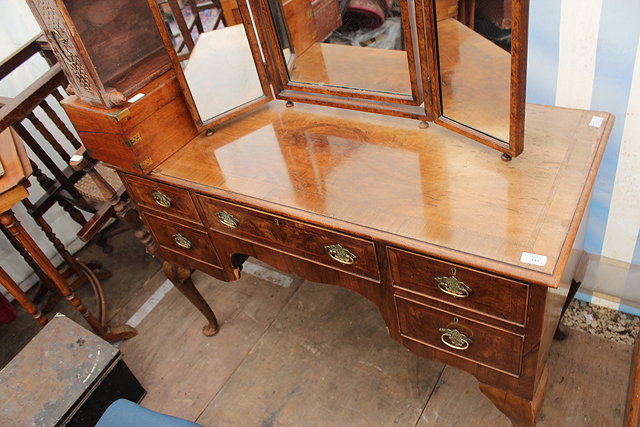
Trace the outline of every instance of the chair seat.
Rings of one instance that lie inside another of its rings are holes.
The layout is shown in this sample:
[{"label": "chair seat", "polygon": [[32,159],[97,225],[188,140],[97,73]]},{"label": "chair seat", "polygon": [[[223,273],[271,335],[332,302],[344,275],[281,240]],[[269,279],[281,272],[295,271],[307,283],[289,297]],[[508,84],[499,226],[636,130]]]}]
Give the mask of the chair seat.
[{"label": "chair seat", "polygon": [[[82,195],[91,199],[101,201],[106,201],[107,199],[99,189],[94,180],[88,175],[84,175],[74,186]],[[123,185],[115,170],[99,161],[94,167],[94,168],[109,184],[112,188],[117,189],[121,188]]]}]

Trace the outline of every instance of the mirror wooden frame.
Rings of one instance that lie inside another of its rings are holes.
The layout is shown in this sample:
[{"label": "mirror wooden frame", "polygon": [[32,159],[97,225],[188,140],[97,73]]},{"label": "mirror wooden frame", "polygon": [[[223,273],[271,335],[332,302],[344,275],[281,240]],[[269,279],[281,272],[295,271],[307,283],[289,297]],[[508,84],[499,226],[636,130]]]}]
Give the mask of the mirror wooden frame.
[{"label": "mirror wooden frame", "polygon": [[199,131],[207,130],[237,117],[271,101],[273,98],[266,67],[263,61],[258,38],[253,25],[255,16],[249,9],[250,5],[246,2],[252,0],[237,0],[242,21],[249,43],[263,93],[260,97],[211,118],[203,120],[199,113],[192,93],[182,69],[181,63],[175,50],[170,36],[165,25],[164,17],[158,5],[157,0],[147,0],[153,16],[174,68],[177,79],[182,91],[189,110]]},{"label": "mirror wooden frame", "polygon": [[[429,20],[428,39],[432,54],[430,63],[431,82],[431,88],[433,92],[433,102],[435,118],[434,122],[503,153],[503,160],[508,160],[521,154],[524,148],[524,137],[526,98],[527,44],[528,32],[528,22],[529,0],[512,0],[512,45],[511,52],[509,108],[510,113],[509,122],[509,141],[504,141],[474,128],[447,117],[443,113],[440,85],[440,79],[439,60],[437,50],[437,33],[434,19]],[[430,10],[426,10],[427,16],[435,17],[435,0],[428,3]]]},{"label": "mirror wooden frame", "polygon": [[[324,105],[433,121],[434,116],[431,102],[432,96],[430,86],[425,76],[429,71],[428,59],[429,55],[425,46],[424,15],[424,0],[409,0],[413,4],[409,8],[409,1],[400,1],[403,31],[406,42],[406,50],[409,75],[411,82],[411,95],[396,94],[361,88],[349,88],[293,81],[289,79],[289,74],[281,50],[281,46],[274,23],[273,13],[267,0],[254,0],[262,18],[261,25],[264,31],[263,45],[268,56],[268,66],[276,99]],[[415,16],[411,13],[415,9]]]},{"label": "mirror wooden frame", "polygon": [[393,94],[373,90],[348,88],[290,81],[268,0],[237,0],[242,20],[249,42],[264,95],[210,119],[202,120],[199,114],[156,0],[147,0],[170,57],[189,109],[199,130],[210,129],[268,102],[274,98],[294,102],[308,103],[384,114],[434,122],[503,153],[503,159],[508,160],[522,153],[524,146],[524,137],[528,19],[529,0],[513,0],[512,13],[512,42],[510,72],[509,107],[509,140],[505,141],[445,116],[443,112],[440,83],[436,20],[436,0],[418,0],[402,1],[402,21],[407,43],[406,51],[411,85],[411,95]]}]

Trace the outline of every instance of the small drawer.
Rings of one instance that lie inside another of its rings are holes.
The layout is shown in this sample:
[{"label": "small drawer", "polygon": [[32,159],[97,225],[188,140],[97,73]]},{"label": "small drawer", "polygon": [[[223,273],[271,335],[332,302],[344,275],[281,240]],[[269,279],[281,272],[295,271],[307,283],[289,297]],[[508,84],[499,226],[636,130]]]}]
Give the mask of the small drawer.
[{"label": "small drawer", "polygon": [[121,176],[126,180],[132,196],[135,202],[149,208],[153,209],[183,218],[200,224],[201,222],[193,201],[188,191],[174,186],[135,176],[122,174]]},{"label": "small drawer", "polygon": [[207,233],[178,223],[174,221],[168,221],[145,212],[143,212],[142,217],[148,225],[156,241],[162,249],[168,250],[201,263],[221,268],[219,259]]},{"label": "small drawer", "polygon": [[197,196],[202,207],[203,213],[209,225],[213,230],[278,249],[336,269],[379,281],[379,276],[376,253],[373,242],[328,230],[290,219],[247,208],[202,195]]},{"label": "small drawer", "polygon": [[415,292],[428,297],[456,306],[479,312],[501,320],[505,320],[520,325],[525,325],[528,291],[529,285],[454,264],[394,248],[389,248],[388,252],[394,286]]},{"label": "small drawer", "polygon": [[456,314],[434,308],[419,302],[395,296],[395,301],[398,314],[400,332],[403,337],[451,355],[455,358],[460,358],[517,376],[520,374],[521,360],[523,349],[524,337],[465,318]]}]

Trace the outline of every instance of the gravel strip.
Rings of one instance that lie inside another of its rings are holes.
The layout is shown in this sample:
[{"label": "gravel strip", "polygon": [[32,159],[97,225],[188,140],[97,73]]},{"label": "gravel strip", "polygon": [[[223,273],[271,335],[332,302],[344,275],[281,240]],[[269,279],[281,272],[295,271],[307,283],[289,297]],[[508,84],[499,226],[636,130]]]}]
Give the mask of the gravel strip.
[{"label": "gravel strip", "polygon": [[561,323],[565,326],[594,334],[616,342],[633,345],[640,332],[640,317],[574,299],[564,315]]}]

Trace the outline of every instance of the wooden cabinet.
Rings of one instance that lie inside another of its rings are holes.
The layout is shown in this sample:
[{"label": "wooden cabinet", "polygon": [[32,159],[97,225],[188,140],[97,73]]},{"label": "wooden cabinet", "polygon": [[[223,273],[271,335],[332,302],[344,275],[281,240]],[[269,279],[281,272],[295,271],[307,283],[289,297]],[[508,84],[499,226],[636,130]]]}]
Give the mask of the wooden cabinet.
[{"label": "wooden cabinet", "polygon": [[62,104],[90,155],[102,161],[129,171],[147,173],[189,141],[197,134],[196,127],[189,117],[188,111],[173,72],[167,72],[142,88],[138,95],[118,107],[106,108],[90,105],[75,96],[65,99]]}]

